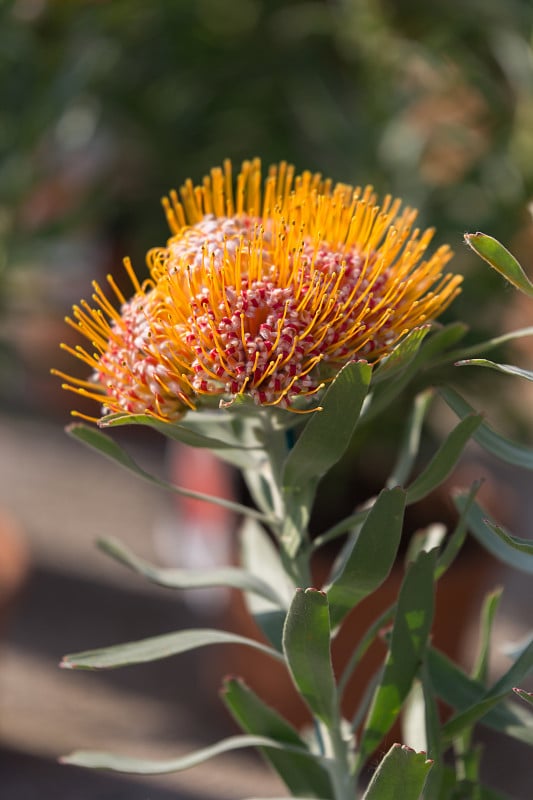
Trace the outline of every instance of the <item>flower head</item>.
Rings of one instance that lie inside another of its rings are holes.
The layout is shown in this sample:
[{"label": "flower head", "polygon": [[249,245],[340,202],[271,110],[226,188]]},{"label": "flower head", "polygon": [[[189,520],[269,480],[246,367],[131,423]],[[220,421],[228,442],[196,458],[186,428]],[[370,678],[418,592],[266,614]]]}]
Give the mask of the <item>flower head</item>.
[{"label": "flower head", "polygon": [[109,279],[122,308],[118,312],[95,285],[95,309],[84,303],[74,309],[74,324],[93,343],[94,355],[80,347],[72,352],[93,368],[91,382],[68,382],[71,389],[101,399],[107,411],[146,412],[168,421],[214,397],[225,403],[245,394],[259,404],[293,407],[297,397],[315,394],[347,361],[362,359],[377,361],[387,355],[408,331],[436,317],[455,297],[462,278],[443,271],[452,254],[446,245],[425,256],[434,231],[413,229],[416,212],[387,196],[380,207],[370,186],[363,189],[332,183],[308,172],[297,176],[286,163],[271,167],[263,186],[259,160],[244,163],[234,188],[229,161],[195,187],[190,181],[163,202],[172,234],[166,246],[148,252],[151,280],[141,287],[126,261],[135,290],[133,298],[127,301]]}]

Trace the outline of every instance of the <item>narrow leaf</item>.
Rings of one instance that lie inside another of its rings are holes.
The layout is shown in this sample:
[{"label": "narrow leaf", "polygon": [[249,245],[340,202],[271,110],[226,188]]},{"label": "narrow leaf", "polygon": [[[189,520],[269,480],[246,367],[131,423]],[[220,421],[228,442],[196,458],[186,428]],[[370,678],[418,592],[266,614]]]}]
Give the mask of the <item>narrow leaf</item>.
[{"label": "narrow leaf", "polygon": [[[375,387],[364,406],[362,417],[362,421],[367,422],[380,415],[396,399],[415,376],[425,367],[431,367],[433,360],[449,347],[464,336],[467,330],[466,326],[461,323],[453,323],[445,327],[437,326],[435,332],[423,342],[416,356],[396,379],[390,382],[385,382]],[[444,357],[438,361],[450,362],[448,358]]]},{"label": "narrow leaf", "polygon": [[527,703],[531,706],[533,706],[533,692],[529,692],[519,688],[515,687],[513,689],[514,694]]},{"label": "narrow leaf", "polygon": [[83,669],[108,669],[148,662],[165,658],[202,647],[217,644],[236,644],[245,645],[259,650],[278,660],[284,661],[279,653],[267,646],[257,641],[228,632],[209,629],[188,629],[182,631],[156,636],[141,640],[78,653],[65,656],[61,663],[62,668]]},{"label": "narrow leaf", "polygon": [[380,586],[389,574],[395,560],[401,537],[406,496],[401,487],[382,491],[373,505],[341,570],[330,586],[326,588],[330,610],[332,627],[336,627],[349,612],[363,599]]},{"label": "narrow leaf", "polygon": [[432,391],[428,391],[418,394],[415,400],[407,424],[405,433],[399,449],[397,461],[387,481],[387,487],[391,488],[398,485],[404,485],[408,479],[418,454],[423,424],[434,396]]},{"label": "narrow leaf", "polygon": [[174,759],[157,761],[141,759],[95,751],[77,751],[61,758],[61,763],[98,769],[104,769],[124,773],[148,775],[164,774],[186,770],[224,753],[229,751],[251,747],[269,748],[278,750],[283,749],[293,752],[301,752],[301,749],[275,741],[266,737],[247,735],[228,737],[216,744]]},{"label": "narrow leaf", "polygon": [[[262,736],[298,747],[304,751],[308,748],[294,728],[274,710],[265,704],[262,699],[240,680],[234,678],[226,680],[222,693],[222,699],[238,723],[246,733]],[[302,755],[269,749],[263,749],[262,754],[280,776],[294,797],[306,796],[333,799],[331,784],[327,773],[312,753],[308,752]]]},{"label": "narrow leaf", "polygon": [[[427,667],[436,695],[457,711],[462,711],[480,702],[486,694],[486,687],[469,676],[441,652],[433,648],[428,648],[427,655]],[[493,708],[481,719],[481,723],[486,726],[512,737],[533,745],[533,725],[527,724],[527,720],[520,713],[518,708],[507,702],[503,702]]]},{"label": "narrow leaf", "polygon": [[395,346],[388,357],[382,361],[374,372],[372,379],[372,384],[375,385],[385,380],[396,378],[413,360],[417,354],[424,339],[431,330],[431,325],[428,324],[415,328],[401,340],[399,344]]},{"label": "narrow leaf", "polygon": [[491,638],[494,618],[500,602],[503,589],[499,588],[486,595],[481,614],[480,639],[479,649],[475,664],[472,671],[472,677],[476,680],[484,684],[487,682],[489,665]]},{"label": "narrow leaf", "polygon": [[533,285],[529,280],[521,266],[514,256],[499,242],[491,236],[478,232],[474,234],[465,234],[465,240],[472,250],[489,264],[494,269],[498,272],[508,281],[518,289],[527,295],[533,298]]},{"label": "narrow leaf", "polygon": [[[474,440],[487,451],[504,461],[513,465],[533,470],[533,449],[511,441],[498,434],[484,421],[473,435]],[[464,418],[475,411],[463,398],[450,388],[444,388],[440,393],[448,405],[460,418]]]},{"label": "narrow leaf", "polygon": [[363,800],[417,800],[421,797],[428,774],[434,762],[428,760],[425,752],[417,753],[406,745],[394,744],[382,760],[373,777],[364,795]]},{"label": "narrow leaf", "polygon": [[441,788],[444,780],[443,757],[443,747],[441,737],[441,727],[439,711],[434,687],[427,666],[426,656],[420,672],[425,710],[425,728],[428,745],[427,749],[428,755],[434,760],[434,765],[427,779],[425,795],[428,799],[441,797]]},{"label": "narrow leaf", "polygon": [[317,481],[341,458],[348,446],[360,414],[361,407],[369,386],[372,369],[367,362],[347,363],[328,387],[321,402],[323,410],[317,411],[311,415],[285,462],[283,473],[283,484],[287,491],[301,491],[309,484]]},{"label": "narrow leaf", "polygon": [[437,580],[447,571],[454,561],[460,550],[464,542],[468,528],[467,521],[469,512],[475,497],[481,485],[480,481],[474,482],[465,498],[464,506],[460,514],[458,521],[454,530],[446,542],[443,550],[439,555],[435,576]]},{"label": "narrow leaf", "polygon": [[104,455],[116,463],[152,484],[184,496],[218,505],[238,513],[268,521],[267,516],[250,508],[226,499],[205,494],[179,487],[157,478],[144,470],[110,437],[98,430],[82,424],[74,424],[67,427],[67,433],[74,438]]},{"label": "narrow leaf", "polygon": [[418,559],[410,565],[400,590],[390,644],[382,680],[375,694],[365,725],[360,744],[359,762],[363,763],[367,756],[375,749],[394,723],[408,694],[422,659],[432,622],[434,607],[433,575],[435,567],[436,551],[420,553]]},{"label": "narrow leaf", "polygon": [[471,415],[462,420],[450,433],[428,465],[408,488],[407,495],[407,504],[415,503],[427,495],[446,480],[458,461],[468,441],[482,422],[482,415]]},{"label": "narrow leaf", "polygon": [[315,715],[329,725],[333,722],[336,714],[336,691],[330,652],[330,625],[327,595],[315,589],[298,589],[288,612],[283,633],[283,646],[287,662],[296,687]]},{"label": "narrow leaf", "polygon": [[[487,550],[499,560],[517,569],[533,574],[533,555],[529,549],[531,542],[527,540],[517,539],[504,532],[502,528],[494,523],[490,518],[488,514],[477,502],[473,502],[466,514],[467,523],[472,534]],[[466,508],[466,495],[461,491],[456,493],[453,499],[456,506],[461,512]]]},{"label": "narrow leaf", "polygon": [[[157,431],[166,437],[180,442],[189,446],[214,450],[234,449],[238,442],[232,443],[206,434],[179,423],[164,422],[146,414],[122,414],[118,413],[104,417],[98,422],[100,428],[110,428],[128,425],[139,425],[149,427]],[[188,412],[192,414],[199,414],[201,423],[202,412]]]},{"label": "narrow leaf", "polygon": [[505,543],[517,551],[530,556],[533,556],[533,540],[514,537],[507,533],[504,528],[494,523],[489,520],[485,520],[486,525]]},{"label": "narrow leaf", "polygon": [[447,354],[446,362],[450,363],[451,361],[456,362],[466,358],[470,358],[475,355],[493,350],[510,341],[521,338],[533,335],[533,327],[525,327],[527,328],[518,329],[481,342],[476,343],[453,351]]},{"label": "narrow leaf", "polygon": [[456,366],[479,366],[495,370],[507,374],[523,378],[529,381],[533,381],[533,372],[518,367],[513,365],[497,363],[486,359],[476,359],[472,358],[457,362]]},{"label": "narrow leaf", "polygon": [[449,739],[453,738],[482,717],[510,693],[514,687],[530,674],[533,670],[533,641],[511,666],[507,672],[496,682],[480,701],[454,716],[443,726],[443,735]]},{"label": "narrow leaf", "polygon": [[243,569],[232,567],[227,567],[195,570],[157,567],[134,553],[125,544],[114,538],[103,538],[97,541],[98,548],[119,562],[145,577],[151,582],[157,585],[173,589],[191,589],[224,586],[254,593],[274,603],[280,604],[280,598],[273,588],[264,581]]}]

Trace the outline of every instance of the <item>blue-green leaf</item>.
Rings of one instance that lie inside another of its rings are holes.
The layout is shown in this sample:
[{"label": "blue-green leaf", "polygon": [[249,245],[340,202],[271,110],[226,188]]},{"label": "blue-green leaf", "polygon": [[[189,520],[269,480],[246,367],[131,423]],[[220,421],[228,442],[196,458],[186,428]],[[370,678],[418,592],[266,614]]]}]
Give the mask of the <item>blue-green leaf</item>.
[{"label": "blue-green leaf", "polygon": [[[531,541],[512,537],[499,526],[494,523],[486,511],[477,503],[473,502],[466,514],[467,523],[472,534],[483,546],[499,560],[515,568],[533,574],[533,554],[531,550]],[[464,492],[458,491],[453,498],[456,506],[461,512],[465,509],[467,500]]]},{"label": "blue-green leaf", "polygon": [[341,569],[329,587],[325,587],[330,607],[331,624],[335,628],[349,612],[363,599],[380,586],[389,574],[396,557],[401,537],[406,496],[404,490],[398,488],[382,491],[372,507]]},{"label": "blue-green leaf", "polygon": [[445,723],[442,730],[443,734],[448,740],[452,739],[483,716],[500,702],[525,678],[533,671],[533,641],[504,674],[484,695],[479,701],[457,714]]},{"label": "blue-green leaf", "polygon": [[533,692],[529,692],[519,688],[513,686],[513,693],[528,704],[533,707]]},{"label": "blue-green leaf", "polygon": [[487,683],[489,664],[492,630],[494,619],[501,597],[503,589],[501,587],[491,592],[486,595],[482,609],[480,631],[480,643],[478,653],[475,664],[472,671],[472,677],[483,684]]},{"label": "blue-green leaf", "polygon": [[533,372],[518,367],[513,365],[497,363],[486,359],[470,358],[457,362],[456,366],[479,366],[495,370],[507,374],[523,378],[529,381],[533,381]]},{"label": "blue-green leaf", "polygon": [[62,668],[83,669],[108,669],[148,662],[165,658],[195,649],[216,644],[240,644],[257,649],[278,660],[283,661],[283,657],[276,651],[258,641],[232,633],[213,629],[187,629],[185,630],[161,635],[137,641],[66,655],[61,662]]},{"label": "blue-green leaf", "polygon": [[183,771],[229,751],[251,747],[260,747],[299,753],[303,752],[301,748],[275,741],[266,737],[247,735],[228,737],[213,745],[201,749],[187,755],[172,759],[158,761],[141,759],[97,751],[76,751],[69,755],[61,758],[62,763],[72,765],[132,774],[153,775]]},{"label": "blue-green leaf", "polygon": [[[238,723],[246,733],[262,736],[298,747],[304,751],[308,748],[294,728],[276,711],[265,704],[263,700],[239,679],[233,678],[225,680],[222,699]],[[265,758],[278,773],[294,797],[306,796],[317,798],[334,798],[328,773],[311,752],[304,754],[265,749],[261,751]]]},{"label": "blue-green leaf", "polygon": [[494,269],[498,272],[508,281],[518,289],[530,297],[533,297],[533,285],[529,280],[521,266],[514,256],[499,242],[491,236],[478,232],[474,234],[465,234],[464,238],[467,244],[483,259]]},{"label": "blue-green leaf", "polygon": [[238,513],[261,519],[268,522],[269,518],[264,514],[240,504],[226,499],[209,495],[179,487],[153,476],[142,468],[110,437],[98,430],[83,424],[76,424],[67,427],[67,433],[74,438],[93,449],[99,452],[111,460],[152,484],[184,496],[218,505]]},{"label": "blue-green leaf", "polygon": [[247,571],[236,567],[226,567],[194,570],[188,569],[166,568],[157,567],[134,553],[125,544],[114,538],[102,538],[96,542],[99,548],[119,562],[145,577],[154,584],[173,589],[189,589],[222,586],[234,588],[254,593],[274,603],[281,603],[279,596],[273,588],[263,580]]},{"label": "blue-green leaf", "polygon": [[396,378],[405,369],[406,369],[416,356],[423,341],[431,329],[431,323],[415,328],[411,331],[394,347],[389,356],[380,362],[379,366],[375,370],[372,379],[372,386],[376,385],[384,380]]},{"label": "blue-green leaf", "polygon": [[443,747],[442,743],[440,717],[435,690],[427,666],[427,658],[425,657],[420,673],[423,694],[425,718],[425,727],[427,742],[427,750],[429,757],[435,761],[434,766],[429,775],[426,786],[426,798],[440,798],[444,778],[443,759]]},{"label": "blue-green leaf", "polygon": [[[166,437],[180,442],[189,446],[214,450],[232,449],[237,445],[236,441],[230,442],[208,435],[181,423],[165,422],[147,414],[126,414],[116,413],[104,417],[98,422],[100,428],[110,428],[131,425],[139,425],[149,427],[157,431]],[[200,413],[200,420],[203,415],[199,412],[189,412],[194,415]]]},{"label": "blue-green leaf", "polygon": [[369,386],[372,368],[366,361],[346,364],[328,387],[323,397],[321,408],[312,414],[286,459],[283,468],[282,476],[285,510],[281,539],[285,550],[290,557],[294,557],[299,549],[307,528],[318,481],[341,457],[347,449],[360,414],[361,408]]},{"label": "blue-green leaf", "polygon": [[481,481],[475,481],[465,496],[465,503],[453,532],[448,538],[442,551],[439,555],[435,577],[438,581],[454,562],[465,540],[468,527],[467,520],[469,511],[476,495],[481,485]]},{"label": "blue-green leaf", "polygon": [[296,687],[315,715],[330,726],[335,719],[336,713],[336,690],[330,651],[330,626],[328,602],[325,593],[312,588],[304,590],[297,590],[287,615],[283,635],[283,646],[287,662]]},{"label": "blue-green leaf", "polygon": [[432,760],[427,759],[426,753],[417,753],[406,745],[394,744],[381,761],[364,795],[363,800],[413,800],[420,800],[428,774],[433,764]]},{"label": "blue-green leaf", "polygon": [[[507,463],[533,470],[533,449],[511,441],[498,434],[484,421],[473,435],[474,440],[482,447],[489,452]],[[464,418],[475,411],[463,398],[450,388],[444,388],[440,393],[448,405],[460,418]]]},{"label": "blue-green leaf", "polygon": [[[486,687],[469,676],[440,651],[430,647],[427,652],[427,666],[436,695],[451,707],[460,712],[482,701],[486,694]],[[533,744],[533,724],[527,724],[527,719],[523,717],[516,705],[512,705],[506,701],[495,706],[480,720],[482,724],[522,741]]]},{"label": "blue-green leaf", "polygon": [[[396,378],[394,381],[381,383],[373,389],[365,404],[362,415],[362,421],[367,422],[380,415],[386,408],[390,406],[414,377],[418,373],[424,368],[430,366],[437,356],[465,335],[467,328],[463,323],[453,323],[444,327],[435,325],[436,331],[424,341],[413,359]],[[449,359],[442,356],[442,361],[448,363]]]},{"label": "blue-green leaf", "polygon": [[482,423],[482,415],[471,415],[462,420],[450,433],[428,465],[407,489],[407,504],[415,503],[426,496],[437,487],[444,482],[451,473],[469,440]]},{"label": "blue-green leaf", "polygon": [[360,744],[358,760],[362,764],[367,756],[375,749],[394,723],[409,692],[414,678],[422,660],[433,618],[434,604],[433,580],[436,556],[436,552],[421,552],[417,560],[409,566],[399,594],[396,613],[382,680],[376,691],[363,731]]},{"label": "blue-green leaf", "polygon": [[409,477],[418,453],[424,420],[434,396],[433,391],[428,390],[416,396],[407,424],[404,436],[399,449],[397,460],[387,482],[387,488],[405,484]]},{"label": "blue-green leaf", "polygon": [[360,414],[361,407],[369,386],[372,369],[366,362],[348,363],[342,368],[327,389],[321,403],[323,410],[314,412],[310,417],[286,460],[283,471],[283,485],[287,492],[301,492],[310,483],[316,482],[338,461],[347,449]]}]

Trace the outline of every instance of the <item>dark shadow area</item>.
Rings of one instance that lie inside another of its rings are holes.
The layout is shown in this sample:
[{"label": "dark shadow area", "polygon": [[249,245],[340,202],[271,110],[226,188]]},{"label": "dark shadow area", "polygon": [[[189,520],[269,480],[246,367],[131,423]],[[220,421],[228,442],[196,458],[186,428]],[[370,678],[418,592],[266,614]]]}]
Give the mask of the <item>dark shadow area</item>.
[{"label": "dark shadow area", "polygon": [[103,773],[99,773],[60,764],[50,759],[33,756],[12,750],[0,749],[0,796],[6,800],[100,800],[160,800],[213,800],[212,795],[185,792],[150,786],[130,778]]},{"label": "dark shadow area", "polygon": [[[199,617],[172,592],[137,593],[133,590],[37,566],[33,571],[18,604],[17,612],[8,630],[8,640],[17,649],[31,656],[48,659],[58,664],[65,654],[159,635],[187,628],[216,627],[217,621]],[[131,692],[187,711],[187,738],[202,740],[235,731],[221,704],[218,712],[217,691],[224,673],[224,646],[205,648],[149,663],[91,673],[90,679],[114,687],[121,692]],[[183,722],[176,712],[176,730],[168,730],[169,737],[183,733]],[[62,674],[66,683],[69,679],[69,670]],[[209,721],[208,731],[205,722],[207,717]]]}]

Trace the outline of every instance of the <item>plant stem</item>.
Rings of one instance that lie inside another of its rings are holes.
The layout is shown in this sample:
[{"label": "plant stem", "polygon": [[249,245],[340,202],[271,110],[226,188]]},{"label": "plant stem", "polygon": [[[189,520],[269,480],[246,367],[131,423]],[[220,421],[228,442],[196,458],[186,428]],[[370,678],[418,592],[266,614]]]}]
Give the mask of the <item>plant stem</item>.
[{"label": "plant stem", "polygon": [[335,800],[354,800],[356,795],[355,778],[352,774],[349,755],[349,743],[342,735],[340,716],[331,726],[327,726],[323,723],[319,723],[330,776],[333,785]]}]

